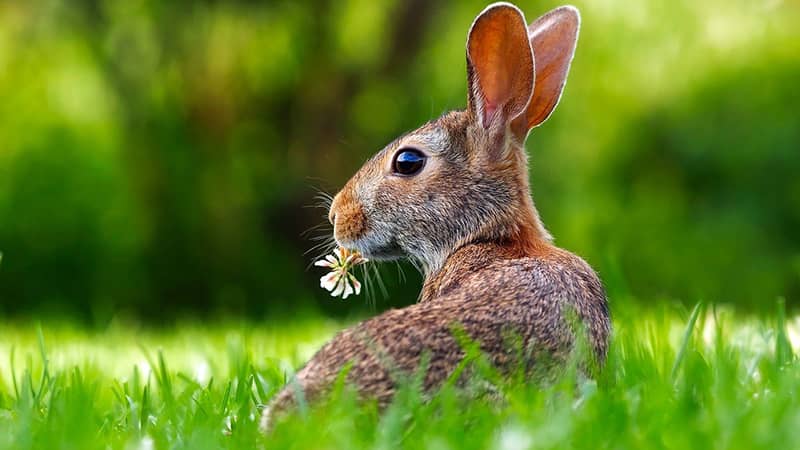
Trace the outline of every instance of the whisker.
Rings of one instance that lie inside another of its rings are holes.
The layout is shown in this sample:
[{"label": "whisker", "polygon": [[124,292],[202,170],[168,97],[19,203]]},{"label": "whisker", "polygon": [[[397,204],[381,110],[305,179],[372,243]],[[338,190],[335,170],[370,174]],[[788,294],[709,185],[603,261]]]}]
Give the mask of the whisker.
[{"label": "whisker", "polygon": [[317,194],[313,197],[318,200],[328,201],[332,201],[334,197],[333,195],[323,191],[319,190],[318,190]]},{"label": "whisker", "polygon": [[372,265],[373,273],[375,277],[378,287],[384,299],[388,299],[389,295],[388,296],[388,291],[382,277],[377,265]]},{"label": "whisker", "polygon": [[[311,265],[317,260],[324,256],[335,248],[335,241],[332,235],[332,225],[330,225],[326,214],[321,217],[322,221],[318,224],[310,227],[301,233],[301,236],[315,243],[312,247],[307,250],[303,255],[308,255],[321,250],[324,251],[311,261]],[[329,210],[333,200],[333,195],[318,187],[312,185],[311,188],[316,192],[313,198],[317,204],[307,205],[303,207],[307,208],[321,208]],[[319,236],[310,236],[319,232]],[[323,180],[316,179],[317,183]]]},{"label": "whisker", "polygon": [[332,230],[330,228],[332,227],[327,223],[321,223],[310,227],[301,233],[301,237],[307,237],[313,232],[319,231],[321,230],[325,231],[325,235],[329,235]]},{"label": "whisker", "polygon": [[315,245],[305,252],[304,255],[315,253],[315,257],[311,258],[306,270],[312,267],[315,262],[321,259],[332,252],[337,246],[335,239],[331,236],[329,240],[325,240]]},{"label": "whisker", "polygon": [[317,251],[320,251],[316,256],[311,262],[313,265],[313,262],[322,258],[331,253],[336,249],[337,245],[334,239],[329,240],[331,241],[325,241],[321,242],[315,246]]},{"label": "whisker", "polygon": [[406,283],[407,279],[407,278],[402,266],[399,261],[395,261],[396,269],[397,267],[398,277],[401,283]]},{"label": "whisker", "polygon": [[333,203],[334,196],[319,188],[315,188],[316,193],[313,198],[321,204],[329,206]]},{"label": "whisker", "polygon": [[326,249],[331,245],[330,241],[326,239],[314,245],[304,252],[304,255],[306,255],[320,249],[326,248]]},{"label": "whisker", "polygon": [[324,234],[326,235],[315,236],[308,239],[316,242],[320,241],[324,241],[328,240],[333,239],[332,235],[328,234]]},{"label": "whisker", "polygon": [[421,262],[414,258],[409,258],[408,260],[411,265],[421,274],[424,274],[424,271],[422,267]]},{"label": "whisker", "polygon": [[372,285],[372,277],[369,270],[367,266],[374,264],[369,262],[361,267],[362,278],[364,281],[362,284],[364,288],[365,292],[365,300],[371,311],[374,312],[376,308],[375,294],[374,289]]},{"label": "whisker", "polygon": [[[308,208],[323,209],[328,211],[333,203],[334,195],[333,195],[318,187],[312,185],[311,188],[315,191],[315,195],[313,197],[314,203],[310,205],[305,205],[304,208]],[[325,217],[327,220],[327,215]]]},{"label": "whisker", "polygon": [[312,207],[320,207],[329,208],[333,201],[333,197],[318,195],[313,198],[318,202],[318,203],[314,205],[309,205]]}]

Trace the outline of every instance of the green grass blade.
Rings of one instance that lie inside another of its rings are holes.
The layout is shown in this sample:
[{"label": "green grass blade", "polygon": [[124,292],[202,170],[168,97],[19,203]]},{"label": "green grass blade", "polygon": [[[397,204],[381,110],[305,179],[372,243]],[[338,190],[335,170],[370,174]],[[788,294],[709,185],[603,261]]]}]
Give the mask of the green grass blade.
[{"label": "green grass blade", "polygon": [[698,302],[694,307],[692,311],[683,334],[683,337],[677,354],[671,370],[670,379],[674,382],[676,379],[678,371],[685,357],[686,352],[693,333],[694,328],[697,321],[704,306],[703,302]]},{"label": "green grass blade", "polygon": [[789,364],[794,358],[793,350],[787,332],[786,316],[785,299],[782,297],[777,298],[776,327],[775,352],[776,361],[779,367]]},{"label": "green grass blade", "polygon": [[15,361],[15,352],[16,348],[13,344],[10,349],[9,360],[9,365],[10,369],[13,388],[16,402],[20,400],[20,395],[18,383],[16,374]]}]

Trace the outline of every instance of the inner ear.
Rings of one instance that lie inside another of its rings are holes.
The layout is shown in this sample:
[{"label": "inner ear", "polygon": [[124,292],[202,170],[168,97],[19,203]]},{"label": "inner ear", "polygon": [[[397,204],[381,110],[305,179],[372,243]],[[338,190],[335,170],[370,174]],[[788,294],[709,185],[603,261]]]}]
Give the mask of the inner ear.
[{"label": "inner ear", "polygon": [[485,129],[503,126],[525,111],[533,90],[534,81],[533,54],[529,41],[524,16],[520,10],[509,4],[493,4],[478,16],[470,29],[467,46],[467,55],[469,94],[469,107]]}]

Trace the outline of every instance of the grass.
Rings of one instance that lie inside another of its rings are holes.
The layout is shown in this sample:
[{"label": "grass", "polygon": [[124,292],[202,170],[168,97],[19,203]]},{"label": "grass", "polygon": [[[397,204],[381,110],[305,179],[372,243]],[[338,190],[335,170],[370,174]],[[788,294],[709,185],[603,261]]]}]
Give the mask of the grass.
[{"label": "grass", "polygon": [[647,312],[617,312],[614,341],[606,368],[597,380],[580,379],[571,369],[553,386],[539,387],[518,378],[497,384],[504,401],[472,400],[447,387],[425,402],[412,383],[402,388],[393,405],[381,416],[372,405],[357,405],[348,389],[340,387],[326,404],[304,410],[284,422],[267,439],[258,434],[259,408],[285,383],[285,376],[300,364],[342,324],[318,320],[276,324],[183,324],[167,331],[144,330],[129,324],[116,324],[103,331],[91,332],[66,324],[0,325],[0,448],[27,449],[92,449],[339,448],[519,449],[538,448],[784,448],[800,441],[800,364],[792,351],[800,345],[800,318],[787,318],[780,303],[776,314],[768,318],[739,317],[733,311],[698,307],[691,312],[665,308]]}]

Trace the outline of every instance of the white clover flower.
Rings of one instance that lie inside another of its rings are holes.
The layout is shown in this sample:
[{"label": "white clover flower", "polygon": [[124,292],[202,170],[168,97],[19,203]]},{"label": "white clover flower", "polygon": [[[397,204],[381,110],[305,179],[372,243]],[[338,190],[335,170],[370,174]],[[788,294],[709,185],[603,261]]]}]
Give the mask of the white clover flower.
[{"label": "white clover flower", "polygon": [[345,299],[352,294],[359,295],[361,290],[361,284],[351,272],[352,268],[369,261],[358,252],[339,247],[334,251],[332,255],[326,255],[324,259],[320,259],[314,263],[315,266],[331,268],[331,272],[321,277],[320,282],[321,287],[331,292],[331,296],[340,296]]}]

